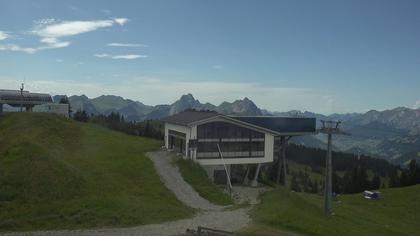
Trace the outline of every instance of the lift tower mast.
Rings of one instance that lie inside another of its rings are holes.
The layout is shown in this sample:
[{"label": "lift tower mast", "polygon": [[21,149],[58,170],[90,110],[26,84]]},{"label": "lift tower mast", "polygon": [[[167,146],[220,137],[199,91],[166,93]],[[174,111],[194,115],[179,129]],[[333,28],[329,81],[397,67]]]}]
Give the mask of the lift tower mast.
[{"label": "lift tower mast", "polygon": [[321,120],[322,128],[317,131],[321,133],[327,134],[328,138],[327,150],[326,163],[325,175],[324,208],[326,215],[330,215],[333,213],[332,210],[332,149],[332,134],[341,135],[350,135],[350,134],[340,130],[338,127],[342,121],[336,121],[328,120],[330,121]]}]

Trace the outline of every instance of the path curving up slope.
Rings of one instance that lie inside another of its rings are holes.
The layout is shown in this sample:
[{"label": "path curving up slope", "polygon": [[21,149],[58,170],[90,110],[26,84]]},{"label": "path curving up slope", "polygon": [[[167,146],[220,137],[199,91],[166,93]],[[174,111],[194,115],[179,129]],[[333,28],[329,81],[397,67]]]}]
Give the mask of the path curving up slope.
[{"label": "path curving up slope", "polygon": [[172,163],[171,154],[165,151],[147,152],[147,156],[153,161],[155,168],[161,179],[161,180],[166,186],[169,189],[175,194],[178,199],[186,205],[196,209],[209,210],[221,210],[225,207],[216,205],[201,197],[182,177],[177,166]]}]

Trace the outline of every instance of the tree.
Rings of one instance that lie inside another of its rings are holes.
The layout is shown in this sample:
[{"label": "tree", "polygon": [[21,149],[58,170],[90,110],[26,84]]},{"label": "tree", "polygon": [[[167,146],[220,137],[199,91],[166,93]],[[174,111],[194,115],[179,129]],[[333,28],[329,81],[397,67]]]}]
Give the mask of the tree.
[{"label": "tree", "polygon": [[400,179],[395,171],[394,173],[392,173],[389,180],[389,184],[388,184],[390,188],[392,188],[399,187],[400,185]]},{"label": "tree", "polygon": [[380,178],[379,176],[375,174],[372,180],[371,187],[373,189],[378,189],[380,188],[380,184],[381,184]]},{"label": "tree", "polygon": [[332,191],[336,193],[341,193],[342,191],[340,184],[341,184],[340,178],[337,174],[336,171],[333,171],[332,176]]},{"label": "tree", "polygon": [[406,170],[403,170],[400,176],[400,186],[402,187],[409,186],[410,184],[410,179],[409,175],[408,175]]},{"label": "tree", "polygon": [[89,118],[86,112],[84,111],[79,111],[81,110],[77,111],[73,116],[73,119],[77,121],[83,122],[87,122]]},{"label": "tree", "polygon": [[303,182],[304,187],[303,191],[306,192],[311,192],[313,183],[312,182],[310,178],[305,171],[304,184]]},{"label": "tree", "polygon": [[151,136],[150,128],[150,124],[149,121],[146,121],[146,123],[144,131],[144,136],[149,137]]},{"label": "tree", "polygon": [[409,164],[409,173],[410,185],[420,184],[420,167],[417,165],[416,160],[411,160]]},{"label": "tree", "polygon": [[64,96],[60,98],[59,103],[60,104],[68,104],[68,111],[70,117],[72,113],[72,111],[71,106],[67,96]]},{"label": "tree", "polygon": [[316,179],[312,185],[312,187],[311,192],[314,193],[318,193],[319,189],[318,191],[318,183]]},{"label": "tree", "polygon": [[301,190],[297,181],[296,175],[294,173],[292,176],[291,184],[290,186],[291,190],[298,192],[301,192]]}]

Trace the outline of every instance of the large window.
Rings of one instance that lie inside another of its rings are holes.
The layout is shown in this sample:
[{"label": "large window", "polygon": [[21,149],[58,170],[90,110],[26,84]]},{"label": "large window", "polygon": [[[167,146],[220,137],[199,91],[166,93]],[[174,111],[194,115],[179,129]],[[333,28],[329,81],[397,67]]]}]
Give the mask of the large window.
[{"label": "large window", "polygon": [[256,131],[226,122],[213,122],[205,124],[198,126],[197,133],[198,139],[203,139],[224,138],[230,138],[228,139],[236,138],[264,138],[264,133]]},{"label": "large window", "polygon": [[186,134],[184,133],[173,130],[170,130],[169,128],[168,133],[171,137],[172,136],[183,139],[186,139]]},{"label": "large window", "polygon": [[197,132],[198,139],[197,148],[197,159],[214,159],[221,158],[217,147],[218,144],[224,158],[239,158],[260,157],[264,157],[264,133],[256,131],[226,122],[213,122],[197,126]]}]

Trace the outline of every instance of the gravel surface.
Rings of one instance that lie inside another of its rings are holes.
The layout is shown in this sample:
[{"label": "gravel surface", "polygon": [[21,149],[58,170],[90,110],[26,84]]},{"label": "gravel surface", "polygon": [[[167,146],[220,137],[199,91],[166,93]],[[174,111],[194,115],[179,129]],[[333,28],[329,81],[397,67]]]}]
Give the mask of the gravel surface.
[{"label": "gravel surface", "polygon": [[229,231],[236,231],[247,225],[250,220],[247,214],[247,209],[238,209],[233,211],[210,211],[201,213],[190,219],[179,220],[161,224],[154,224],[128,228],[97,229],[95,230],[80,230],[58,231],[42,231],[27,233],[22,233],[4,234],[9,236],[22,235],[42,235],[51,236],[55,235],[62,236],[89,235],[94,235],[92,236],[101,235],[107,236],[116,235],[125,235],[132,236],[130,235],[153,236],[161,236],[180,235],[185,234],[187,228],[196,230],[198,226],[202,226]]},{"label": "gravel surface", "polygon": [[[147,154],[150,159],[154,162],[154,165],[163,183],[172,191],[173,191],[178,199],[187,205],[193,208],[199,209],[198,213],[192,218],[168,222],[160,224],[153,224],[127,228],[109,228],[101,229],[79,230],[38,231],[34,232],[7,233],[1,235],[8,235],[12,236],[21,235],[52,235],[64,236],[85,235],[133,235],[156,236],[183,235],[187,229],[192,229],[196,230],[198,226],[206,227],[228,231],[237,231],[249,224],[251,220],[248,214],[249,208],[243,208],[232,210],[227,210],[222,206],[215,205],[199,196],[197,192],[183,180],[176,166],[171,163],[171,154],[163,151],[152,152]],[[238,187],[233,189],[241,198],[247,199],[252,204],[256,203],[258,194],[260,190],[254,188],[244,187]]]},{"label": "gravel surface", "polygon": [[193,208],[207,210],[219,210],[223,209],[223,206],[219,206],[214,204],[203,198],[187,183],[183,179],[179,171],[177,166],[172,163],[171,153],[164,151],[157,151],[153,152],[147,153],[147,155],[154,163],[155,168],[157,171],[162,181],[166,186],[169,189],[174,192],[177,198],[185,204]]}]

